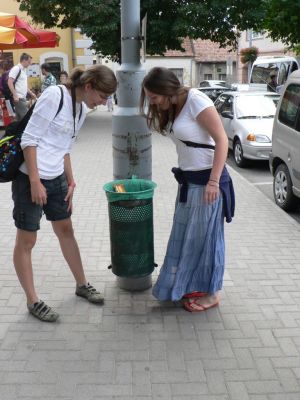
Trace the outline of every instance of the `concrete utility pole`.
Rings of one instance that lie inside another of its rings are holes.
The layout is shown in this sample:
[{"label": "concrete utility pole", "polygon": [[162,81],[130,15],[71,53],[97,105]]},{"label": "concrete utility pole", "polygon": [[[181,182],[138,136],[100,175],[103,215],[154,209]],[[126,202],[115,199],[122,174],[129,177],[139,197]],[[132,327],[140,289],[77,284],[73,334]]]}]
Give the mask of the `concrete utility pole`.
[{"label": "concrete utility pole", "polygon": [[112,122],[113,142],[113,169],[114,179],[125,179],[135,175],[139,178],[147,179],[151,179],[152,165],[152,159],[151,135],[144,119],[140,114],[139,109],[139,102],[141,90],[141,84],[145,75],[145,71],[140,62],[140,46],[141,42],[140,29],[140,0],[121,0],[121,58],[122,64],[116,75],[119,83],[117,92],[118,104],[118,109],[113,115]]},{"label": "concrete utility pole", "polygon": [[[114,179],[124,179],[131,178],[133,174],[139,178],[151,180],[152,172],[152,155],[151,134],[147,126],[145,118],[140,115],[139,105],[141,90],[141,84],[146,72],[142,67],[140,60],[140,49],[141,45],[140,26],[140,0],[121,0],[121,66],[116,75],[119,84],[117,92],[118,106],[117,111],[113,113],[112,124],[113,168]],[[151,274],[135,278],[118,276],[117,280],[119,287],[129,290],[144,290],[149,288],[152,284]]]}]

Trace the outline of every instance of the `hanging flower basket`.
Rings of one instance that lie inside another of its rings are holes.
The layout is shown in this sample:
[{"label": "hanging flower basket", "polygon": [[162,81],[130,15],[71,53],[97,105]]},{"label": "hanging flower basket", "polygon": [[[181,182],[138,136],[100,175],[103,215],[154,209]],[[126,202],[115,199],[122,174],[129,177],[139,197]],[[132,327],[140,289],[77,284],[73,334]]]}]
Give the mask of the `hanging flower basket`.
[{"label": "hanging flower basket", "polygon": [[258,55],[259,51],[257,47],[251,47],[247,48],[241,49],[240,53],[241,57],[241,62],[245,64],[246,63],[250,62],[253,63],[256,59]]}]

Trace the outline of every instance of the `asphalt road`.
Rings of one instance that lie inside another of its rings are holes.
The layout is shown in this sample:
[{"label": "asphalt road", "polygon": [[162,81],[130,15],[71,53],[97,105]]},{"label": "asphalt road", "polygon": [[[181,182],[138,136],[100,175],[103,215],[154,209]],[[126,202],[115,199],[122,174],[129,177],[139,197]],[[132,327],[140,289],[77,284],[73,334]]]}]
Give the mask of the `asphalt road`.
[{"label": "asphalt road", "polygon": [[[231,151],[229,151],[229,156],[227,160],[227,164],[233,168],[252,184],[254,185],[271,200],[274,201],[273,192],[273,178],[271,174],[269,169],[269,165],[267,161],[259,162],[253,162],[245,168],[241,168],[237,167],[234,161],[233,155]],[[295,211],[289,213],[290,216],[300,223],[300,203],[298,207]]]}]

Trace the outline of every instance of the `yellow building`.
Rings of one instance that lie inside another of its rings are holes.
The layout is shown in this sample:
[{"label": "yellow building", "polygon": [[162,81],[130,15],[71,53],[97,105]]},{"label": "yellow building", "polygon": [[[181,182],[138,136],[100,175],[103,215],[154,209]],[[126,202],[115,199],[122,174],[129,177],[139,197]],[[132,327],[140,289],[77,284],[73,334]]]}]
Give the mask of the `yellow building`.
[{"label": "yellow building", "polygon": [[[69,73],[73,67],[78,66],[85,67],[94,63],[96,59],[91,50],[87,49],[91,44],[91,40],[83,36],[78,29],[65,29],[53,28],[52,31],[56,31],[60,38],[59,46],[54,48],[26,49],[25,51],[33,57],[32,64],[28,69],[29,81],[30,87],[38,86],[40,82],[40,65],[45,62],[49,63],[54,74],[57,75],[59,71],[64,70]],[[0,11],[17,15],[32,25],[30,17],[26,13],[19,11],[19,4],[14,0],[6,0],[5,2],[1,1]],[[9,60],[13,64],[18,64],[20,56],[25,50],[20,50],[13,50],[9,51],[5,50],[2,55],[2,57],[0,52],[0,66],[4,59]]]}]

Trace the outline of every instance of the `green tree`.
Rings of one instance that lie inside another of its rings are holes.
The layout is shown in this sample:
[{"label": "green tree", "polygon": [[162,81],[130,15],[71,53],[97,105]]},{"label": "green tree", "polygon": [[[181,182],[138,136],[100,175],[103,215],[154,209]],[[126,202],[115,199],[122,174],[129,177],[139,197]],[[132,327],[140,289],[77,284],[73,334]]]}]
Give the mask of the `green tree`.
[{"label": "green tree", "polygon": [[[147,54],[162,54],[168,49],[183,50],[181,46],[183,37],[207,39],[220,43],[223,47],[228,45],[234,47],[237,43],[237,33],[250,27],[255,30],[260,30],[265,16],[266,9],[265,4],[267,0],[185,0],[141,0],[141,19],[147,11]],[[20,4],[20,10],[25,11],[32,17],[33,22],[42,24],[47,28],[59,27],[63,28],[72,27],[80,27],[85,34],[93,40],[92,48],[98,53],[118,61],[120,60],[120,0],[17,0]]]},{"label": "green tree", "polygon": [[269,0],[268,3],[268,7],[266,11],[266,16],[264,20],[263,27],[269,32],[269,36],[275,41],[280,40],[284,43],[289,47],[293,49],[300,55],[300,0],[289,1],[287,0]]}]

